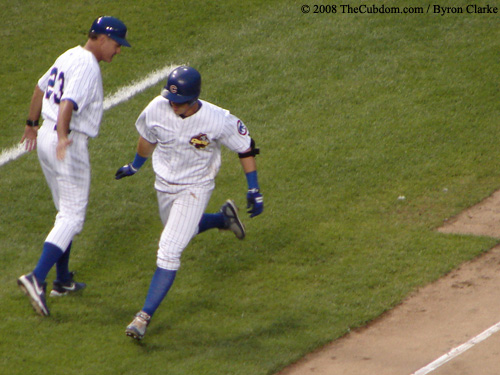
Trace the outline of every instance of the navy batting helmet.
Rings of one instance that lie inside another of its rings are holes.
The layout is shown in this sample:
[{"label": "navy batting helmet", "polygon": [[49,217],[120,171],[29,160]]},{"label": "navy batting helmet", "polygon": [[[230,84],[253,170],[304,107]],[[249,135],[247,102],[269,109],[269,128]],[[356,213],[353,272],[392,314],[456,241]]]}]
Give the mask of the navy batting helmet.
[{"label": "navy batting helmet", "polygon": [[96,19],[93,23],[90,29],[90,33],[100,34],[104,34],[114,40],[118,43],[123,46],[130,47],[130,45],[126,39],[127,33],[127,28],[123,22],[118,19],[114,17],[107,16],[103,16]]},{"label": "navy batting helmet", "polygon": [[180,104],[194,101],[198,99],[201,91],[201,74],[195,69],[188,66],[180,66],[172,71],[168,76],[167,83],[162,92],[162,96],[166,98],[171,102]]}]

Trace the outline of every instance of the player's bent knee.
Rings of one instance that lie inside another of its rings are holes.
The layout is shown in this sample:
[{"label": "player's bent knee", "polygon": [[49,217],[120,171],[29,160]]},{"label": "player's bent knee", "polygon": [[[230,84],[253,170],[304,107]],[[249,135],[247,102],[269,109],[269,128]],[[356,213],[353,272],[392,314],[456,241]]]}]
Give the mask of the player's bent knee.
[{"label": "player's bent knee", "polygon": [[162,258],[158,257],[157,260],[157,266],[160,268],[176,271],[180,268],[180,258]]},{"label": "player's bent knee", "polygon": [[77,234],[78,234],[83,230],[84,222],[85,221],[79,221],[75,223],[74,229],[76,233]]},{"label": "player's bent knee", "polygon": [[67,223],[69,225],[67,225],[74,234],[75,235],[79,234],[83,229],[84,223],[84,219],[83,219],[79,217],[71,217],[73,218],[68,218]]},{"label": "player's bent knee", "polygon": [[179,270],[181,262],[180,261],[182,250],[174,251],[168,251],[160,247],[157,253],[157,266],[161,268],[172,270]]},{"label": "player's bent knee", "polygon": [[74,234],[79,234],[83,229],[84,224],[85,220],[85,215],[72,214],[62,213],[60,212],[56,217],[55,227],[59,225],[65,228],[66,230],[74,232]]}]

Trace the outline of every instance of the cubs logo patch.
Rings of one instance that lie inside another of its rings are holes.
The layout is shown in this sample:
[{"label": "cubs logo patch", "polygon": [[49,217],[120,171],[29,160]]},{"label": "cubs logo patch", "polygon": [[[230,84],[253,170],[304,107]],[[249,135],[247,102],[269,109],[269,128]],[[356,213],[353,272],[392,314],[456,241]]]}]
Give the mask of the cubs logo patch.
[{"label": "cubs logo patch", "polygon": [[169,90],[171,93],[176,94],[178,89],[177,90],[177,86],[175,85],[170,85]]},{"label": "cubs logo patch", "polygon": [[243,136],[247,134],[248,132],[247,128],[246,127],[241,121],[242,120],[238,120],[237,125],[237,127],[239,134],[243,135]]},{"label": "cubs logo patch", "polygon": [[192,137],[189,143],[195,147],[197,149],[203,149],[207,147],[210,143],[210,141],[207,136],[208,135],[204,134],[200,133],[199,135]]}]

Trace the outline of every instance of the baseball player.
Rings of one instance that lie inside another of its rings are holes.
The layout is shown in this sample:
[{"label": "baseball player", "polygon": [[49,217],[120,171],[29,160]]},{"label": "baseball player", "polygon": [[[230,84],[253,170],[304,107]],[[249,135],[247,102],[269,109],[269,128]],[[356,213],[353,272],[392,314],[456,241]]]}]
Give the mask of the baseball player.
[{"label": "baseball player", "polygon": [[[35,87],[30,106],[29,115],[21,142],[25,142],[26,149],[30,151],[37,148],[39,161],[50,189],[57,212],[55,223],[44,243],[42,253],[34,270],[18,279],[18,284],[22,291],[28,296],[35,311],[42,316],[49,316],[49,310],[46,303],[46,277],[51,268],[56,265],[57,278],[53,283],[52,296],[62,296],[82,289],[87,285],[74,281],[72,272],[67,269],[73,237],[83,229],[90,186],[90,165],[87,144],[89,139],[98,136],[103,110],[103,90],[99,61],[111,62],[114,56],[121,52],[121,46],[131,47],[126,39],[127,29],[123,22],[113,17],[104,16],[96,19],[91,26],[86,44],[72,48],[62,54],[39,80]],[[43,124],[39,127],[40,114],[43,118]]]},{"label": "baseball player", "polygon": [[153,99],[138,117],[136,127],[140,135],[135,158],[133,162],[120,168],[116,174],[116,180],[134,174],[152,154],[153,169],[156,175],[155,185],[161,218],[164,225],[157,254],[157,267],[151,281],[144,305],[126,329],[126,334],[134,339],[141,340],[152,317],[172,285],[180,265],[181,253],[195,235],[211,228],[229,229],[240,239],[244,238],[245,230],[238,216],[237,209],[233,201],[227,200],[219,212],[214,214],[203,214],[215,186],[214,181],[221,164],[221,145],[225,146],[238,154],[248,182],[247,202],[251,218],[263,212],[263,198],[259,188],[255,158],[258,151],[245,125],[228,111],[208,102],[199,99],[201,88],[201,77],[198,71],[192,67],[182,66],[172,71],[167,79],[167,83],[161,95]]}]

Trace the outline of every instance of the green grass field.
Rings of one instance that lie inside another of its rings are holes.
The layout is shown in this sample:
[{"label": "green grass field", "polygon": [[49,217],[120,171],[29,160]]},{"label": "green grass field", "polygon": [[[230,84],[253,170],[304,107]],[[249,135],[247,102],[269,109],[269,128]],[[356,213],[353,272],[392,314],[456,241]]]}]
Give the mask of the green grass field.
[{"label": "green grass field", "polygon": [[[115,170],[133,159],[137,137],[134,122],[141,111],[161,90],[163,82],[104,113],[100,136],[90,142],[93,181],[85,229],[74,241],[70,266],[88,286],[83,294],[50,301],[51,318],[36,316],[15,280],[35,267],[44,240],[53,225],[55,210],[35,153],[0,167],[0,369],[1,374],[172,374],[255,375],[272,374],[316,348],[362,326],[401,302],[408,294],[494,246],[499,241],[491,238],[441,234],[433,230],[445,220],[479,201],[500,187],[500,149],[498,59],[500,32],[498,14],[302,14],[299,1],[121,1],[117,2],[1,1],[3,18],[0,49],[0,150],[10,148],[20,141],[34,84],[61,52],[85,41],[92,20],[102,14],[117,16],[127,24],[132,49],[123,49],[111,64],[101,64],[106,96],[166,65],[187,63],[199,69],[203,78],[202,98],[229,109],[246,123],[260,148],[259,175],[266,206],[264,213],[255,219],[243,218],[248,231],[245,241],[237,241],[231,233],[212,231],[196,237],[185,251],[175,284],[154,318],[144,342],[135,343],[124,335],[125,327],[142,306],[155,265],[157,245],[161,231],[150,161],[135,177],[115,182]],[[228,197],[245,207],[246,183],[236,156],[224,150],[223,163],[209,209],[215,212]],[[442,6],[465,6],[467,1],[442,2]],[[405,1],[388,1],[385,5],[416,6]]]}]

